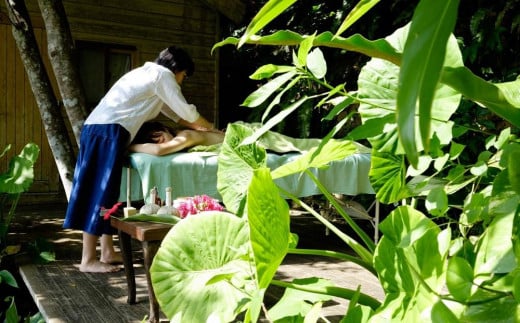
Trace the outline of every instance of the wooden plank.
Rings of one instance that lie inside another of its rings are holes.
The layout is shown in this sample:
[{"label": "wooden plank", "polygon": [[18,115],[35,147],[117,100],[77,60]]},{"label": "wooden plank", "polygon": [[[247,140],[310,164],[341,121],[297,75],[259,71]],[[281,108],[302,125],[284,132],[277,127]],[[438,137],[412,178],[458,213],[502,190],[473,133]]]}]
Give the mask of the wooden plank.
[{"label": "wooden plank", "polygon": [[202,2],[207,3],[211,7],[217,10],[233,22],[238,23],[242,21],[246,11],[246,7],[243,1],[237,0],[202,0]]},{"label": "wooden plank", "polygon": [[126,304],[127,290],[126,279],[123,271],[103,274],[95,273],[81,273],[71,261],[57,261],[43,265],[26,265],[20,267],[20,273],[31,295],[47,323],[76,322],[141,322],[149,312],[148,298],[144,273],[144,268],[140,266],[136,267],[137,303],[133,305]]},{"label": "wooden plank", "polygon": [[88,34],[95,35],[101,39],[113,37],[118,40],[123,39],[133,39],[133,44],[139,43],[139,40],[145,39],[152,41],[164,42],[174,44],[190,44],[193,46],[210,47],[214,44],[214,39],[212,35],[198,34],[196,30],[186,30],[182,31],[176,30],[154,29],[150,29],[140,26],[124,24],[119,24],[108,21],[93,21],[89,19],[75,18],[70,17],[70,26],[73,34],[83,31],[84,32],[88,31]]},{"label": "wooden plank", "polygon": [[21,150],[24,145],[25,137],[25,92],[28,80],[27,79],[25,69],[22,63],[19,54],[15,59],[15,95],[14,106],[12,107],[15,111],[15,117],[13,121],[14,125],[14,134],[15,152],[17,153]]},{"label": "wooden plank", "polygon": [[[6,155],[6,160],[10,160],[14,154],[13,154],[15,142],[14,140],[15,134],[14,120],[15,116],[15,87],[10,86],[6,88],[6,105],[7,109],[5,123],[6,121],[6,142],[12,145],[11,149]],[[13,37],[8,36],[6,40],[6,46],[7,50],[6,57],[6,65],[5,74],[8,84],[13,84],[15,79],[15,59],[18,52]]]},{"label": "wooden plank", "polygon": [[132,6],[127,6],[124,8],[106,8],[108,7],[89,4],[79,4],[75,2],[68,2],[66,5],[66,10],[69,20],[74,19],[78,17],[95,21],[99,20],[128,25],[138,25],[148,29],[171,30],[197,30],[198,33],[211,35],[214,34],[216,26],[214,20],[211,19],[206,12],[199,13],[198,17],[186,17],[175,13],[170,10],[159,13],[149,13],[145,15]]},{"label": "wooden plank", "polygon": [[[182,0],[174,0],[170,1],[158,0],[133,0],[131,3],[132,8],[136,10],[147,14],[152,13],[160,14],[165,13],[180,16],[185,16],[188,18],[198,19],[197,11],[193,12],[188,9],[191,7],[197,8],[201,6],[201,1],[189,1],[189,4]],[[126,0],[106,0],[102,2],[104,7],[117,9],[129,7],[129,2]]]},{"label": "wooden plank", "polygon": [[[7,77],[6,73],[7,67],[6,68],[7,62],[7,34],[10,29],[8,25],[0,24],[0,43],[5,45],[0,47],[0,152],[9,144],[7,141],[7,118],[8,114],[7,99]],[[8,162],[6,158],[0,158],[0,170],[7,170]]]}]

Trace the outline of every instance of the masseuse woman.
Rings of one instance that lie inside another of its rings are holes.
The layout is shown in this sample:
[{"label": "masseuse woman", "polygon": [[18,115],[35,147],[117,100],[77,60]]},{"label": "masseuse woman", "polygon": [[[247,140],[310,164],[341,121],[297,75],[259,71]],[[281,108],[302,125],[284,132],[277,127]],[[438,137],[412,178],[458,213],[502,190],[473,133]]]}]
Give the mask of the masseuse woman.
[{"label": "masseuse woman", "polygon": [[[123,161],[128,146],[143,123],[156,117],[161,113],[183,126],[201,131],[213,131],[213,125],[200,115],[194,105],[187,103],[181,92],[181,86],[185,78],[192,75],[194,71],[194,64],[189,55],[182,49],[172,46],[162,51],[154,62],[147,62],[142,66],[127,73],[116,82],[88,117],[82,129],[79,152],[74,175],[72,190],[63,227],[67,229],[83,230],[83,247],[80,271],[87,272],[112,272],[120,269],[113,264],[121,263],[121,255],[114,252],[112,236],[115,232],[109,221],[100,216],[101,207],[110,208],[116,203],[119,195]],[[100,260],[97,259],[96,252],[97,241],[100,236],[101,248]]]}]

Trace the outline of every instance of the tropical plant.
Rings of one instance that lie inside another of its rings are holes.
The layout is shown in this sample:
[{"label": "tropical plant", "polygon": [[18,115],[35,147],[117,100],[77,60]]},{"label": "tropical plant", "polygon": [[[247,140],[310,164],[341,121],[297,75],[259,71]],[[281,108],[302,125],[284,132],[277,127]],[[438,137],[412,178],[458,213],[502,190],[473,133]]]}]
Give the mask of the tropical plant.
[{"label": "tropical plant", "polygon": [[[9,227],[15,215],[15,211],[19,200],[22,193],[27,191],[33,182],[34,176],[33,167],[39,155],[40,148],[35,143],[28,143],[22,150],[20,154],[15,156],[10,159],[9,166],[5,173],[0,174],[0,269],[3,265],[2,259],[6,256],[14,255],[20,251],[20,246],[8,245],[7,236]],[[14,296],[2,295],[6,298],[2,300],[8,302],[6,311],[0,316],[4,316],[4,322],[20,322],[20,318],[16,306]],[[6,269],[1,269],[0,272],[0,285],[7,285],[13,288],[19,288],[14,276]],[[27,322],[42,322],[41,315],[37,314],[26,319]],[[0,155],[1,158],[10,150],[11,146],[9,144]],[[40,256],[46,259],[50,259],[48,252],[43,252]],[[3,286],[1,291],[6,291],[10,288]],[[7,213],[4,212],[8,209]]]},{"label": "tropical plant", "polygon": [[[0,191],[1,197],[0,208],[0,248],[5,249],[7,245],[6,239],[9,226],[15,214],[16,207],[20,197],[23,192],[27,191],[32,184],[34,176],[33,166],[37,159],[39,154],[39,147],[33,143],[29,143],[24,147],[19,155],[15,156],[10,160],[8,170],[4,173],[0,174]],[[12,148],[9,144],[0,155],[1,158]],[[3,214],[6,207],[9,207],[7,214]]]},{"label": "tropical plant", "polygon": [[[266,102],[268,111],[285,99],[287,91],[301,79],[317,83],[325,90],[294,101],[255,131],[239,125],[229,126],[219,157],[218,186],[228,213],[217,212],[181,221],[165,238],[151,268],[152,280],[161,308],[174,321],[191,320],[197,312],[196,321],[231,321],[243,312],[244,321],[257,321],[262,314],[272,321],[310,321],[319,317],[320,304],[334,295],[351,300],[343,318],[347,322],[386,321],[413,322],[423,320],[435,322],[490,321],[517,322],[520,296],[518,224],[520,213],[520,175],[516,160],[520,157],[520,141],[514,134],[520,125],[520,80],[501,83],[491,83],[477,76],[464,66],[457,42],[452,34],[457,15],[458,1],[421,0],[417,6],[411,22],[385,38],[372,41],[358,34],[345,38],[340,35],[379,1],[362,1],[349,13],[338,31],[303,36],[290,30],[262,36],[257,33],[295,1],[272,1],[266,3],[240,38],[229,37],[214,47],[231,44],[240,47],[247,44],[294,46],[293,64],[284,66],[269,64],[258,69],[251,77],[268,81],[245,100],[244,105],[253,106]],[[398,205],[380,225],[382,239],[376,244],[357,225],[317,180],[316,184],[358,236],[355,240],[342,232],[305,203],[278,188],[272,181],[278,177],[301,172],[313,177],[308,168],[325,166],[328,162],[354,154],[353,140],[368,140],[372,149],[370,180],[379,202]],[[333,107],[326,119],[331,119],[356,102],[363,122],[342,140],[330,140],[348,119],[341,120],[319,145],[299,160],[270,171],[265,164],[266,152],[254,143],[271,128],[307,102],[317,99],[316,107],[327,103]],[[286,254],[291,252],[325,255],[356,262],[377,276],[385,292],[385,299],[381,302],[356,290],[332,286],[330,282],[319,280],[313,284],[306,280],[282,282],[272,278]],[[473,130],[455,124],[451,118],[460,105],[462,96],[485,107],[513,126],[489,137],[477,160],[463,160],[464,144],[456,141],[462,133]],[[334,232],[356,253],[355,257],[337,252],[297,249],[297,239],[290,232],[288,207],[281,193],[292,198]],[[327,82],[327,64],[319,47],[328,47],[358,52],[372,57],[359,74],[357,91],[347,91],[344,84],[332,85]],[[270,310],[262,303],[268,285],[285,286],[286,294]]]}]

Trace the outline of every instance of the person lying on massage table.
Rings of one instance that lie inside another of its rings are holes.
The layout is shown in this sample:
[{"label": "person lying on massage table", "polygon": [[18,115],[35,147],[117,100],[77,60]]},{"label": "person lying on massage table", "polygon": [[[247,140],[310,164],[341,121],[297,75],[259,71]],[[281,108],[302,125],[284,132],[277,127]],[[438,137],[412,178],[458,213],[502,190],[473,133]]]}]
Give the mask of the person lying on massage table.
[{"label": "person lying on massage table", "polygon": [[190,129],[176,130],[166,126],[159,122],[147,122],[142,125],[132,143],[129,147],[129,151],[161,156],[173,153],[192,147],[199,145],[210,146],[216,144],[222,143],[224,139],[224,132],[218,130],[200,131]]}]

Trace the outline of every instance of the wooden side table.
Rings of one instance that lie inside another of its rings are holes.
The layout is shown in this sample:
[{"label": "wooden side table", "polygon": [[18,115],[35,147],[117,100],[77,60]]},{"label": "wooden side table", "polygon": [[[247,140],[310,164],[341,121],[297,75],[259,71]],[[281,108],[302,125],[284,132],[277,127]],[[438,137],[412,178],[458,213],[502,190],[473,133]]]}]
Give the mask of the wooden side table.
[{"label": "wooden side table", "polygon": [[123,221],[120,218],[111,216],[111,225],[118,230],[120,245],[125,273],[127,281],[128,293],[127,303],[131,304],[135,304],[136,300],[136,294],[135,273],[133,264],[133,260],[131,244],[131,238],[135,239],[141,242],[143,253],[146,279],[150,305],[149,322],[159,322],[159,306],[153,288],[149,271],[154,257],[159,247],[162,240],[173,225],[160,223]]}]

